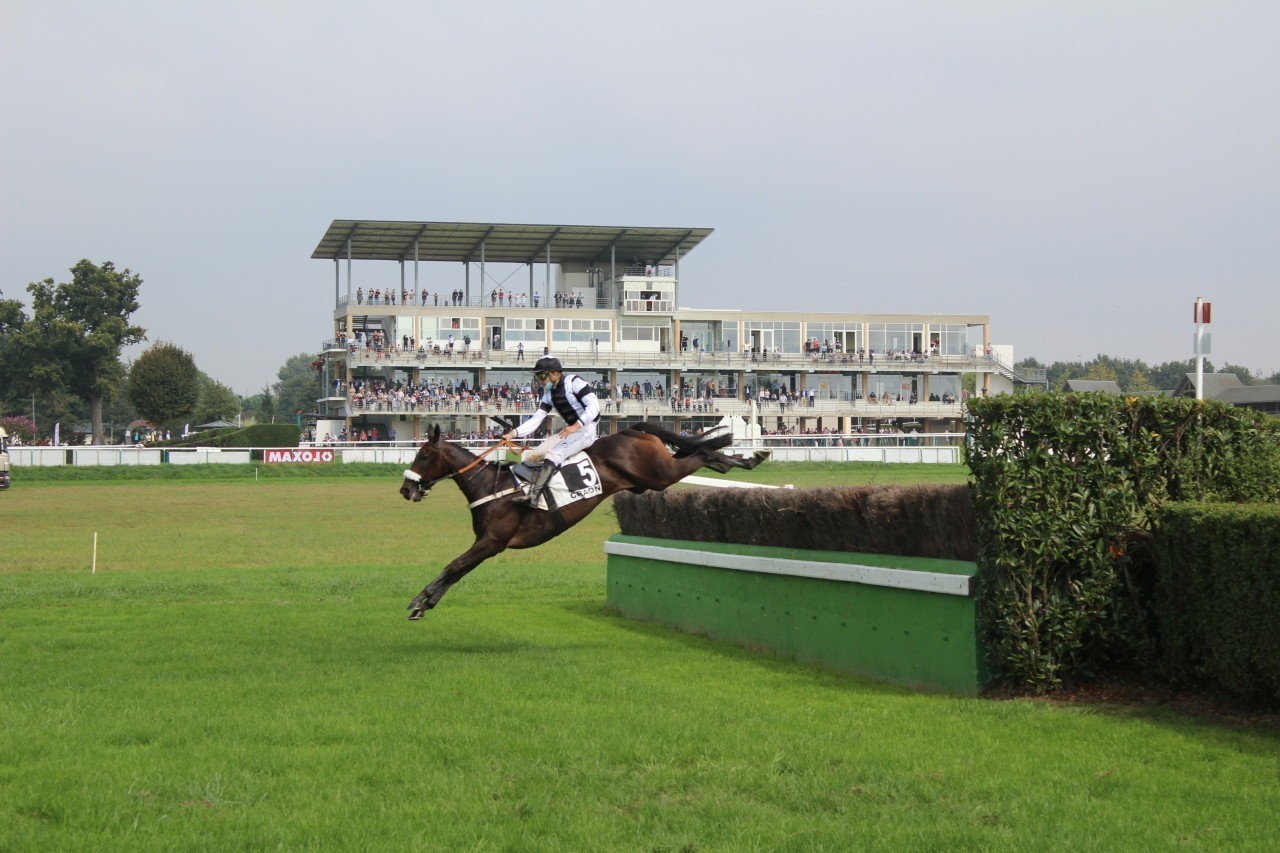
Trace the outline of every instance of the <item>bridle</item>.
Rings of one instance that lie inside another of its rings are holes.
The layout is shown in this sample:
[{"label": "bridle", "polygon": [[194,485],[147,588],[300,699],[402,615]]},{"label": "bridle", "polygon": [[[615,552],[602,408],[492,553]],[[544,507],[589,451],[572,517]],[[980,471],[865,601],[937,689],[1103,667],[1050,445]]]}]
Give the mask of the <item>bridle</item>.
[{"label": "bridle", "polygon": [[[424,482],[423,477],[411,468],[403,470],[403,478],[414,483],[419,493],[425,496],[434,485],[444,480],[456,478],[478,466],[486,463],[485,457],[493,450],[504,447],[513,449],[518,452],[523,450],[523,447],[509,440],[504,436],[495,444],[474,458],[470,463],[455,471],[445,473],[428,481]],[[466,480],[460,482],[460,486],[474,478],[481,472],[477,471]],[[434,452],[441,453],[438,448],[433,448]],[[448,465],[448,460],[441,455]]]}]

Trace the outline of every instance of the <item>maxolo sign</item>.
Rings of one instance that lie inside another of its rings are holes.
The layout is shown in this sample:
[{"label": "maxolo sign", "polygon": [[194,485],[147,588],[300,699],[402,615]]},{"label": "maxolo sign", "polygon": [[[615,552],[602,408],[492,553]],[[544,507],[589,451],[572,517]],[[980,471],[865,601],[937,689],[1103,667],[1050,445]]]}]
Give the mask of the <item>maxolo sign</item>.
[{"label": "maxolo sign", "polygon": [[264,449],[264,462],[269,463],[290,463],[294,462],[313,463],[332,463],[336,457],[333,449],[295,449]]}]

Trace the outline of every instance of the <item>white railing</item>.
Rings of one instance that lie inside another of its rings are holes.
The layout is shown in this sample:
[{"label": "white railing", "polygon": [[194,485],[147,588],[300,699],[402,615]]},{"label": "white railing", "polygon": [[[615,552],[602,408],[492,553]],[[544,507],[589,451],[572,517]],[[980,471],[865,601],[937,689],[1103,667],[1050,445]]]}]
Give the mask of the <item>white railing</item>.
[{"label": "white railing", "polygon": [[[772,352],[768,354],[734,351],[689,350],[641,352],[610,351],[607,343],[596,349],[588,340],[576,343],[553,342],[549,352],[563,361],[568,369],[604,369],[760,372],[764,369],[904,373],[955,372],[1000,369],[1000,364],[994,360],[968,355],[909,356],[895,357],[876,356],[874,361],[851,354],[816,356],[803,353]],[[479,367],[530,369],[542,349],[541,345],[527,345],[522,359],[515,346],[495,350],[473,342],[469,352],[463,353],[462,344],[456,342],[452,354],[433,340],[431,349],[390,345],[378,350],[348,341],[329,340],[322,342],[322,351],[332,354],[345,352],[349,366],[446,366],[472,361]]]}]

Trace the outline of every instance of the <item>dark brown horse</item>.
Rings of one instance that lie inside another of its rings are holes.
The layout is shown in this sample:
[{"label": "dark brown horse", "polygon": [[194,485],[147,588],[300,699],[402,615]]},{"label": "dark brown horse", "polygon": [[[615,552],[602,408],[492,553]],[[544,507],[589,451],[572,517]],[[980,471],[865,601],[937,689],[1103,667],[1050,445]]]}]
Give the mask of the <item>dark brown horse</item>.
[{"label": "dark brown horse", "polygon": [[516,485],[513,473],[497,463],[488,462],[453,443],[442,441],[438,426],[419,450],[404,478],[400,491],[405,500],[420,501],[435,483],[452,478],[469,501],[476,540],[471,547],[452,561],[409,605],[409,619],[415,620],[437,605],[449,588],[485,560],[509,548],[520,549],[533,547],[548,541],[590,514],[605,498],[620,491],[661,491],[703,467],[724,473],[734,468],[753,469],[768,456],[762,453],[743,460],[718,452],[733,441],[728,434],[688,438],[644,422],[597,440],[586,452],[594,463],[603,492],[550,512],[512,502],[524,490]]}]

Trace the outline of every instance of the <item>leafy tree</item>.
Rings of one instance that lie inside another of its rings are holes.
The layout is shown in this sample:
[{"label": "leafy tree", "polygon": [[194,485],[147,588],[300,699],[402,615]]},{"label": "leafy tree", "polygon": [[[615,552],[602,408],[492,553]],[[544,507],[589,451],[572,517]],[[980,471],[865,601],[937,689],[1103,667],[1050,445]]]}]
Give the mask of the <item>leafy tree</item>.
[{"label": "leafy tree", "polygon": [[1089,380],[1102,381],[1115,381],[1119,384],[1119,377],[1117,372],[1112,365],[1100,360],[1096,360],[1089,363],[1086,367],[1084,378]]},{"label": "leafy tree", "polygon": [[16,358],[28,369],[15,379],[19,392],[67,392],[88,402],[94,443],[101,444],[103,436],[103,402],[117,390],[124,369],[118,358],[123,346],[145,340],[145,329],[129,324],[129,318],[138,308],[137,296],[142,280],[127,269],[118,272],[109,260],[100,266],[84,259],[71,268],[72,281],[55,285],[52,278],[29,284],[34,316],[6,340],[6,360]]},{"label": "leafy tree", "polygon": [[172,343],[160,342],[145,351],[133,364],[128,374],[127,397],[133,404],[139,416],[156,427],[169,426],[188,416],[195,410],[200,391],[198,370],[190,353]]},{"label": "leafy tree", "polygon": [[30,419],[24,416],[0,417],[0,426],[6,431],[10,438],[18,440],[25,444],[31,444],[35,442],[38,434],[36,426]]},{"label": "leafy tree", "polygon": [[275,411],[278,419],[294,420],[296,412],[313,412],[320,395],[320,380],[313,366],[315,359],[312,355],[303,353],[290,357],[278,372],[279,381],[272,386],[276,399]]},{"label": "leafy tree", "polygon": [[15,384],[15,379],[22,371],[21,365],[15,354],[11,354],[9,343],[21,330],[27,320],[21,301],[11,299],[0,299],[0,411],[8,411],[21,408],[18,402],[19,391]]},{"label": "leafy tree", "polygon": [[[1187,374],[1195,372],[1195,359],[1190,359],[1182,361],[1171,361],[1156,365],[1150,370],[1150,377],[1153,384],[1161,390],[1171,390],[1176,388]],[[1206,360],[1204,368],[1206,373],[1213,372],[1211,361]]]},{"label": "leafy tree", "polygon": [[234,421],[240,410],[240,399],[230,387],[201,373],[199,379],[199,399],[195,409],[195,420],[197,424],[221,420]]},{"label": "leafy tree", "polygon": [[255,397],[255,419],[262,423],[274,423],[276,415],[276,399],[269,386],[264,386],[261,393]]},{"label": "leafy tree", "polygon": [[1215,372],[1222,373],[1231,373],[1237,375],[1244,385],[1253,385],[1257,380],[1252,372],[1247,367],[1226,363]]}]

